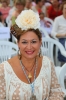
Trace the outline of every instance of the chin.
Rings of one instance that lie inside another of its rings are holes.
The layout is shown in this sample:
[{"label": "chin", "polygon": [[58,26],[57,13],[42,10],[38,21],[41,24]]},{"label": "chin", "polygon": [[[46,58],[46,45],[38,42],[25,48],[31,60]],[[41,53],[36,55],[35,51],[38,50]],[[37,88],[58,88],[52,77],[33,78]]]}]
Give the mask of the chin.
[{"label": "chin", "polygon": [[28,59],[32,59],[36,57],[38,55],[27,55],[26,58]]}]

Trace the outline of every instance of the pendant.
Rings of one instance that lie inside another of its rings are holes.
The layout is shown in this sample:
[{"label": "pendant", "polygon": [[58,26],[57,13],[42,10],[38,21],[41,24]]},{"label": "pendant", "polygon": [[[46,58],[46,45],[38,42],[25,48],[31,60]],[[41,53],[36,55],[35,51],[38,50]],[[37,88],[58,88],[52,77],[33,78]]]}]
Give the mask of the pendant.
[{"label": "pendant", "polygon": [[31,73],[29,73],[28,78],[31,79],[32,77]]},{"label": "pendant", "polygon": [[33,93],[32,96],[31,95],[30,100],[37,100],[35,95]]}]

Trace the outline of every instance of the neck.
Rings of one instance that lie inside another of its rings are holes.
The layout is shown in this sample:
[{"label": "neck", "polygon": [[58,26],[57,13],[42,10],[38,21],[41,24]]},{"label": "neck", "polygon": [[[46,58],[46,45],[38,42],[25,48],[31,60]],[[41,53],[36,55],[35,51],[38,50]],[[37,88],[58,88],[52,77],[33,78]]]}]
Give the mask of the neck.
[{"label": "neck", "polygon": [[36,60],[36,57],[35,57],[31,59],[27,59],[29,58],[22,57],[21,59],[24,66],[29,69],[33,66]]}]

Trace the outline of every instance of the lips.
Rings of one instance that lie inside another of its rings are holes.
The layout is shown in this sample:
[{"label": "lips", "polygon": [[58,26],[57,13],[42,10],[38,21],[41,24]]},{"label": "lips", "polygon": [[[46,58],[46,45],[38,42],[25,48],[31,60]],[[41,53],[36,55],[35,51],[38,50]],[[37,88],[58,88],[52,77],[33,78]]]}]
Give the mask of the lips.
[{"label": "lips", "polygon": [[29,55],[30,55],[34,53],[34,51],[24,51]]}]

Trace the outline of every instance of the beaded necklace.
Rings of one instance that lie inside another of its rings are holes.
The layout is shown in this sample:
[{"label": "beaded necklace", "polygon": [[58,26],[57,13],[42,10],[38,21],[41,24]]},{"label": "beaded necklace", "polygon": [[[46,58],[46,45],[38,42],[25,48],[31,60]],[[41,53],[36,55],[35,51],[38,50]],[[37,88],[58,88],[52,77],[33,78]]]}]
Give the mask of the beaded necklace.
[{"label": "beaded necklace", "polygon": [[34,80],[32,84],[26,72],[21,60],[20,59],[20,64],[25,75],[27,79],[29,84],[30,84],[32,92],[32,94],[30,98],[30,100],[37,100],[36,97],[36,95],[34,95],[34,85],[36,77],[37,64],[37,58],[36,61],[36,66],[34,72]]}]

